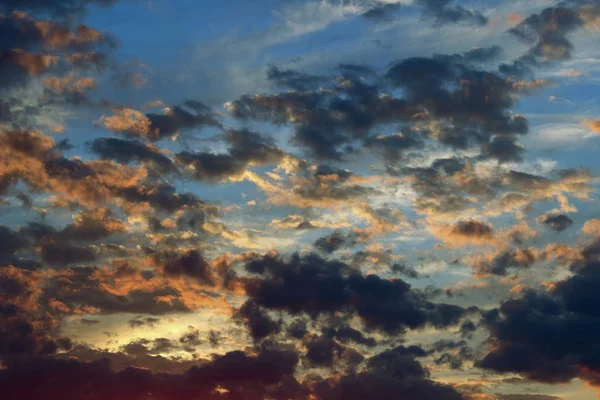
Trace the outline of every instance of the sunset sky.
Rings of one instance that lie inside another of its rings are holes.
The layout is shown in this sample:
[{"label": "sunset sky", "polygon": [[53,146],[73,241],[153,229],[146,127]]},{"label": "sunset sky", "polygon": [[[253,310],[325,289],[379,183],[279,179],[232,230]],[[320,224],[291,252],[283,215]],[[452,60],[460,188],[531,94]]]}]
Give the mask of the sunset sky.
[{"label": "sunset sky", "polygon": [[592,400],[600,397],[600,60],[600,0],[26,0],[0,0],[0,398],[8,400],[220,400]]}]

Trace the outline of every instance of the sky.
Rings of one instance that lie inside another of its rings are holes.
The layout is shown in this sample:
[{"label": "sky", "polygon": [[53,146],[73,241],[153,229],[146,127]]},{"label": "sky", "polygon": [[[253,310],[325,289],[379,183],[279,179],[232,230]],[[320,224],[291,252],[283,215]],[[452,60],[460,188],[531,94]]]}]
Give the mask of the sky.
[{"label": "sky", "polygon": [[599,204],[600,97],[600,1],[594,0],[203,0],[0,0],[0,399],[247,400],[592,400],[600,397],[600,219]]}]

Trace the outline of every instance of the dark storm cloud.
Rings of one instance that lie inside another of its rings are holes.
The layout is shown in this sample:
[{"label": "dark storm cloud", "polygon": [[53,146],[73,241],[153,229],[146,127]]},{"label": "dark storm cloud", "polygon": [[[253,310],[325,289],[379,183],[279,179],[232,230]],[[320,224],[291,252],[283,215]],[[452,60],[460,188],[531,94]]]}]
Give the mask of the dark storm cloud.
[{"label": "dark storm cloud", "polygon": [[323,336],[326,337],[335,339],[344,344],[353,343],[370,347],[377,345],[377,342],[374,338],[365,336],[362,332],[351,327],[346,325],[344,325],[337,328],[325,328],[323,331]]},{"label": "dark storm cloud", "polygon": [[[75,359],[66,360],[43,358],[14,361],[0,372],[0,384],[3,388],[3,394],[11,398],[58,398],[72,400],[95,396],[110,398],[146,399],[149,392],[156,400],[202,398],[211,399],[215,398],[230,399],[246,398],[250,399],[271,398],[279,400],[290,397],[277,394],[297,390],[299,386],[292,375],[298,362],[298,354],[289,351],[265,350],[253,356],[249,356],[240,351],[231,352],[217,357],[213,360],[191,368],[180,374],[155,374],[149,370],[129,367],[117,372],[112,370],[109,359],[88,362],[82,362]],[[216,395],[214,391],[217,387],[227,392]]]},{"label": "dark storm cloud", "polygon": [[464,361],[469,361],[474,359],[473,351],[468,346],[467,342],[463,340],[456,342],[445,340],[440,340],[432,345],[429,351],[430,354],[441,353],[433,362],[437,365],[447,365],[454,370],[462,369]]},{"label": "dark storm cloud", "polygon": [[59,266],[77,263],[87,263],[96,260],[97,255],[93,248],[86,246],[78,245],[65,242],[55,242],[42,245],[41,250],[41,260],[51,265],[55,265]]},{"label": "dark storm cloud", "polygon": [[286,331],[289,336],[295,339],[302,339],[308,332],[307,321],[303,319],[296,319],[287,327]]},{"label": "dark storm cloud", "polygon": [[547,214],[539,217],[539,222],[558,232],[561,232],[568,228],[573,224],[573,220],[565,214]]},{"label": "dark storm cloud", "polygon": [[295,255],[288,259],[267,255],[250,259],[246,264],[246,271],[259,277],[247,277],[245,284],[247,294],[257,304],[269,310],[285,311],[293,315],[305,313],[313,317],[323,314],[341,312],[359,316],[366,328],[393,334],[430,325],[441,328],[456,324],[470,311],[453,305],[431,303],[423,293],[411,289],[410,285],[399,279],[383,279],[375,275],[364,276],[340,261],[326,260],[315,254]]},{"label": "dark storm cloud", "polygon": [[464,398],[450,386],[439,384],[430,380],[428,373],[425,369],[414,357],[423,356],[421,348],[413,348],[421,351],[415,354],[411,348],[400,347],[385,351],[372,357],[366,361],[366,368],[360,372],[352,372],[335,379],[320,381],[316,383],[316,391],[319,397],[324,400],[344,399],[353,400],[366,400],[388,398],[403,400],[419,399],[428,400],[460,400]]},{"label": "dark storm cloud", "polygon": [[[596,347],[596,339],[600,331],[600,315],[596,306],[599,300],[597,287],[600,283],[600,265],[597,252],[590,251],[586,252],[587,261],[582,265],[575,266],[574,275],[557,283],[549,291],[529,289],[520,297],[504,301],[500,307],[486,313],[483,322],[490,332],[490,340],[494,347],[478,364],[480,367],[502,373],[510,372],[519,373],[532,380],[551,383],[566,382],[578,377],[592,381],[596,378],[589,371],[597,371],[600,365],[600,357]],[[593,249],[598,244],[594,244],[587,249]]]},{"label": "dark storm cloud", "polygon": [[329,367],[333,366],[334,360],[340,358],[344,351],[344,347],[337,343],[336,341],[329,338],[318,337],[309,340],[306,346],[307,347],[306,358],[312,366],[319,367]]},{"label": "dark storm cloud", "polygon": [[0,225],[0,264],[6,265],[12,261],[14,256],[17,251],[27,246],[28,242],[24,236],[19,232],[13,230],[5,226]]},{"label": "dark storm cloud", "polygon": [[425,17],[434,19],[435,23],[440,25],[448,23],[460,23],[464,22],[478,26],[482,26],[488,24],[488,18],[477,10],[470,10],[458,5],[452,5],[453,0],[417,0],[416,4],[422,7],[422,13]]},{"label": "dark storm cloud", "polygon": [[250,300],[244,303],[240,309],[236,311],[234,318],[245,322],[253,339],[256,340],[261,340],[268,336],[279,332],[282,322],[273,320],[264,309],[263,309],[254,302]]},{"label": "dark storm cloud", "polygon": [[110,351],[103,349],[94,349],[82,344],[77,344],[67,352],[57,354],[56,357],[63,360],[70,359],[79,361],[83,363],[96,362],[103,360],[108,361],[111,371],[121,371],[129,367],[134,368],[148,369],[156,373],[161,373],[180,374],[186,372],[190,367],[199,365],[207,361],[204,360],[189,360],[173,359],[141,351],[136,356],[131,356],[125,353],[123,348],[118,351]]},{"label": "dark storm cloud", "polygon": [[170,276],[185,276],[196,280],[209,286],[215,286],[215,279],[212,268],[202,255],[199,250],[189,250],[183,253],[159,253],[154,256],[157,262],[162,263],[165,275]]},{"label": "dark storm cloud", "polygon": [[149,164],[153,168],[160,172],[166,173],[174,171],[175,167],[172,161],[166,156],[156,149],[136,140],[129,141],[116,138],[97,138],[91,144],[91,150],[103,159],[111,159],[124,164],[127,164],[135,161]]},{"label": "dark storm cloud", "polygon": [[38,300],[39,293],[36,286],[36,277],[31,272],[12,267],[1,267],[0,272],[0,362],[23,356],[33,356],[43,354],[52,354],[61,349],[68,349],[71,344],[70,340],[60,337],[56,328],[57,321],[48,313],[39,311]]}]

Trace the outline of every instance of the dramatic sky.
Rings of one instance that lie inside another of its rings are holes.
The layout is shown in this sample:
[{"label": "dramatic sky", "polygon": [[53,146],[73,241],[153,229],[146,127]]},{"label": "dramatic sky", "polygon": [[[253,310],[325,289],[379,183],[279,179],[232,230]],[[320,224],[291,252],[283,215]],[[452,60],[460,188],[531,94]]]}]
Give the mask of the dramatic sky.
[{"label": "dramatic sky", "polygon": [[600,0],[330,0],[0,0],[0,398],[8,400],[259,400],[593,400],[600,394],[600,84]]}]

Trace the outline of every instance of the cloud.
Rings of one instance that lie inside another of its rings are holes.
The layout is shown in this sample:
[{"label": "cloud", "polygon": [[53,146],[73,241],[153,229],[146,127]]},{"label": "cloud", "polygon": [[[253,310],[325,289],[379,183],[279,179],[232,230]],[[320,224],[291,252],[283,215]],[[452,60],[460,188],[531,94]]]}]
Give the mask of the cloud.
[{"label": "cloud", "polygon": [[240,178],[248,167],[272,164],[277,164],[284,159],[285,153],[275,145],[271,139],[258,133],[247,130],[235,130],[229,129],[224,134],[224,140],[230,145],[228,153],[196,152],[183,152],[176,155],[176,160],[188,170],[192,172],[195,179],[202,180],[223,180],[229,178]]},{"label": "cloud", "polygon": [[494,232],[492,226],[484,222],[471,219],[467,220],[461,220],[453,225],[434,225],[430,227],[434,235],[436,236],[445,242],[455,246],[459,246],[489,244],[494,240]]},{"label": "cloud", "polygon": [[318,382],[317,391],[319,397],[325,400],[331,400],[341,398],[355,400],[353,399],[398,398],[404,400],[415,398],[425,399],[458,400],[463,397],[450,386],[437,383],[428,379],[428,373],[415,358],[421,356],[423,350],[419,348],[406,348],[402,345],[393,349],[382,352],[366,360],[366,368],[360,372],[355,372],[342,376],[338,379],[331,379]]},{"label": "cloud", "polygon": [[[507,372],[519,373],[532,380],[553,383],[566,382],[578,377],[594,384],[597,378],[594,373],[597,361],[594,349],[595,333],[600,328],[598,316],[593,306],[596,302],[596,287],[600,274],[597,249],[598,244],[594,243],[585,249],[586,261],[581,265],[573,265],[573,275],[552,285],[550,291],[527,289],[521,297],[504,301],[501,306],[486,313],[483,322],[490,332],[490,339],[495,343],[494,348],[477,363],[479,367],[502,373]],[[517,336],[512,334],[519,331]]]},{"label": "cloud", "polygon": [[97,122],[113,132],[125,134],[129,136],[145,138],[152,141],[156,141],[177,135],[195,128],[214,127],[220,127],[219,123],[214,117],[210,108],[200,102],[193,100],[188,100],[181,105],[164,108],[162,113],[152,113],[144,114],[136,110],[120,107],[115,109],[112,116],[102,116]]},{"label": "cloud", "polygon": [[115,138],[97,138],[91,144],[91,150],[103,159],[107,160],[111,159],[121,163],[126,164],[137,161],[160,173],[168,173],[177,170],[171,159],[154,147],[135,140],[131,141]]},{"label": "cloud", "polygon": [[587,221],[586,221],[583,227],[582,226],[582,231],[587,234],[595,234],[600,235],[600,219],[591,219]]},{"label": "cloud", "polygon": [[335,231],[328,235],[318,239],[312,244],[315,248],[322,252],[330,254],[340,249],[352,247],[359,242],[364,241],[366,238],[363,232],[354,230],[345,234],[340,231]]},{"label": "cloud", "polygon": [[29,1],[25,4],[17,0],[3,0],[0,3],[0,9],[2,12],[21,11],[25,11],[45,13],[48,12],[56,16],[67,16],[84,12],[87,7],[94,5],[105,7],[111,6],[117,2],[117,0],[77,0],[55,1],[35,0]]},{"label": "cloud", "polygon": [[582,123],[583,126],[588,129],[594,132],[599,133],[600,133],[600,119],[599,121],[591,120],[583,120]]},{"label": "cloud", "polygon": [[[511,113],[518,95],[530,91],[523,82],[512,82],[500,74],[480,69],[473,64],[495,57],[499,51],[493,47],[450,56],[436,55],[431,58],[410,58],[393,63],[381,79],[372,71],[365,72],[347,65],[337,67],[338,77],[321,86],[313,79],[286,70],[286,76],[303,77],[303,90],[259,95],[246,95],[224,105],[236,119],[265,121],[275,124],[290,124],[296,129],[291,142],[309,151],[310,155],[322,160],[340,160],[356,151],[355,146],[358,141],[375,150],[382,151],[385,157],[392,161],[400,159],[406,151],[422,147],[424,138],[432,139],[454,148],[465,148],[475,145],[488,145],[488,155],[502,161],[513,161],[521,158],[523,151],[513,137],[527,133],[528,125],[525,118]],[[377,135],[374,130],[381,125],[392,123],[413,124],[399,133],[391,135]],[[390,89],[402,90],[405,95],[399,99],[388,94]]]},{"label": "cloud", "polygon": [[571,226],[573,222],[571,218],[564,214],[547,214],[539,217],[538,221],[543,224],[558,232],[561,232]]},{"label": "cloud", "polygon": [[477,10],[470,10],[458,5],[451,5],[452,0],[417,0],[416,3],[422,7],[422,12],[425,17],[432,18],[438,24],[467,22],[477,26],[487,25],[489,19]]},{"label": "cloud", "polygon": [[377,22],[381,22],[388,21],[392,19],[395,13],[402,5],[398,3],[375,2],[374,6],[360,15],[370,21]]},{"label": "cloud", "polygon": [[423,294],[411,289],[410,285],[399,279],[383,279],[375,275],[364,276],[340,261],[326,260],[315,254],[296,255],[287,260],[275,255],[258,256],[248,260],[245,267],[246,271],[257,276],[248,278],[245,283],[246,292],[252,301],[268,310],[285,311],[293,316],[303,313],[313,317],[334,312],[343,312],[360,317],[366,329],[373,329],[389,334],[399,333],[407,329],[417,329],[429,325],[441,328],[455,324],[470,311],[453,305],[431,303]]},{"label": "cloud", "polygon": [[[217,357],[211,361],[189,368],[186,372],[178,374],[155,374],[149,370],[129,367],[119,371],[112,371],[109,359],[86,362],[82,362],[75,359],[32,359],[13,362],[0,373],[0,381],[7,396],[25,396],[31,398],[46,396],[58,398],[83,398],[91,393],[105,397],[126,396],[132,399],[141,399],[150,391],[157,400],[192,395],[209,399],[216,388],[225,390],[221,397],[232,399],[241,396],[245,397],[249,396],[279,398],[276,394],[279,390],[294,389],[295,379],[291,376],[298,362],[298,355],[290,351],[266,350],[254,355],[247,355],[240,351],[231,352]],[[50,388],[40,389],[49,382],[55,382]],[[28,384],[21,378],[28,375],[28,382],[36,384]]]}]

